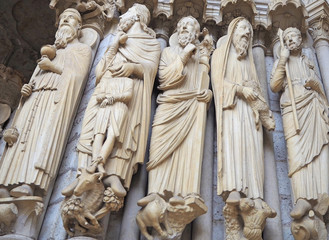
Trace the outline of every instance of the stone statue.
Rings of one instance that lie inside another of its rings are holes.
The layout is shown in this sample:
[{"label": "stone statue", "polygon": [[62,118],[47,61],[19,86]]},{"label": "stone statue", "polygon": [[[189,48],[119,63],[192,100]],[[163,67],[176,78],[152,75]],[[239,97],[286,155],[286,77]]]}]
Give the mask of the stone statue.
[{"label": "stone statue", "polygon": [[[159,235],[168,239],[178,239],[187,224],[200,215],[206,212],[207,208],[199,195],[203,152],[204,135],[207,106],[212,97],[212,93],[209,89],[209,58],[213,48],[213,40],[204,29],[204,40],[199,44],[200,26],[196,19],[190,16],[182,18],[178,23],[177,32],[170,37],[170,47],[165,48],[162,53],[159,66],[159,84],[158,89],[164,91],[157,98],[158,105],[153,123],[150,150],[150,157],[147,167],[149,174],[148,196],[138,201],[138,205],[143,207],[137,216],[137,222],[142,232],[148,239],[153,239],[145,228],[152,225]],[[167,229],[161,230],[160,223],[162,222]],[[166,216],[161,218],[161,214]]]},{"label": "stone statue", "polygon": [[74,9],[67,9],[61,15],[54,46],[50,45],[44,46],[41,50],[41,57],[29,83],[24,85],[21,91],[22,97],[20,105],[13,120],[12,127],[4,132],[4,139],[8,141],[1,160],[0,173],[0,201],[8,202],[8,197],[19,198],[17,204],[19,210],[25,197],[27,202],[32,201],[42,204],[42,198],[47,192],[49,185],[56,176],[61,158],[80,96],[91,61],[91,50],[89,46],[79,42],[78,38],[82,24],[82,20],[78,11]]},{"label": "stone statue", "polygon": [[18,197],[31,195],[42,196],[46,193],[50,182],[56,174],[59,165],[62,152],[70,127],[72,118],[74,114],[79,96],[80,90],[82,89],[85,76],[88,72],[91,59],[91,50],[87,45],[83,44],[78,41],[79,32],[81,28],[81,18],[79,12],[74,9],[68,9],[61,14],[59,28],[56,34],[55,47],[42,47],[42,56],[32,77],[29,84],[25,84],[22,88],[21,92],[24,97],[22,105],[15,116],[15,120],[12,125],[16,128],[19,134],[17,140],[12,146],[6,148],[2,158],[2,163],[0,169],[0,185],[10,191],[10,195],[14,197]]},{"label": "stone statue", "polygon": [[[117,211],[122,207],[124,198],[130,186],[133,173],[137,171],[138,163],[143,164],[147,141],[151,108],[151,95],[160,57],[160,45],[156,39],[154,31],[146,26],[150,20],[150,12],[144,5],[134,4],[125,14],[121,15],[117,35],[96,68],[96,87],[87,107],[84,118],[79,142],[77,148],[79,156],[79,166],[87,178],[95,174],[99,176],[106,188],[104,194],[108,196],[108,204],[104,199],[105,208],[99,207],[99,211],[94,210],[92,214],[98,220],[110,211]],[[64,223],[69,234],[96,235],[99,223],[93,219],[92,224],[82,225],[77,213],[75,218],[66,214],[65,203],[77,198],[82,202],[93,194],[86,188],[86,192],[80,196],[75,194],[75,190],[85,177],[79,177],[62,192],[66,197],[62,206],[62,213]],[[101,197],[104,193],[98,193]],[[85,231],[81,232],[81,226]]]},{"label": "stone statue", "polygon": [[[252,51],[252,42],[253,32],[251,24],[244,17],[240,17],[235,19],[230,23],[227,35],[218,40],[217,47],[212,58],[212,83],[215,99],[217,126],[218,150],[218,194],[222,196],[226,203],[224,211],[226,222],[227,230],[230,222],[235,222],[236,228],[243,226],[239,222],[238,215],[242,216],[244,227],[248,226],[248,222],[252,219],[259,229],[264,229],[266,217],[273,217],[277,214],[272,209],[268,215],[268,205],[263,201],[264,165],[263,140],[263,133],[261,123],[270,130],[273,130],[275,125],[272,115],[264,98],[260,90],[260,85],[254,63]],[[258,212],[252,217],[246,217],[246,213],[251,213],[256,211],[243,211],[245,203]],[[240,239],[242,234],[239,230],[235,237],[229,238],[231,233],[227,231],[227,235],[227,239]],[[256,238],[251,238],[246,236],[244,228],[243,233],[246,239],[261,239],[261,230]],[[254,217],[259,218],[256,222]],[[247,202],[244,198],[250,199]],[[241,201],[245,201],[243,205]]]},{"label": "stone statue", "polygon": [[281,39],[281,49],[280,58],[275,62],[271,82],[271,87],[272,91],[277,92],[282,91],[280,102],[285,137],[287,145],[287,149],[289,166],[289,176],[291,180],[293,194],[296,205],[290,214],[293,219],[298,220],[307,215],[309,211],[313,209],[320,195],[329,194],[329,134],[328,103],[320,80],[315,70],[314,65],[302,52],[302,37],[300,31],[296,28],[287,28],[284,32],[279,34]]}]

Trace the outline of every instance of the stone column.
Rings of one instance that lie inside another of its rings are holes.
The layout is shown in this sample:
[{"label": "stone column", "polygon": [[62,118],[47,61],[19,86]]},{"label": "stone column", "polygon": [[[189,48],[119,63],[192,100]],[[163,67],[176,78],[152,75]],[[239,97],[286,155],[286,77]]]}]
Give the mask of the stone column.
[{"label": "stone column", "polygon": [[212,239],[212,235],[213,229],[212,230],[213,222],[212,220],[213,214],[212,204],[213,200],[213,178],[214,156],[214,133],[216,130],[215,121],[214,105],[212,101],[209,110],[208,110],[205,134],[203,158],[202,168],[201,185],[201,189],[200,193],[203,198],[208,209],[207,213],[200,216],[192,223],[192,240],[197,240]]},{"label": "stone column", "polygon": [[329,70],[328,66],[329,60],[329,31],[328,33],[329,25],[329,21],[328,16],[321,16],[319,20],[312,23],[310,30],[310,32],[313,38],[314,42],[313,46],[314,46],[320,69],[323,83],[325,90],[326,95],[329,100]]},{"label": "stone column", "polygon": [[[283,236],[281,224],[280,202],[279,197],[278,185],[278,181],[276,173],[276,165],[274,156],[273,141],[273,137],[272,133],[264,129],[263,133],[264,159],[264,173],[265,177],[264,182],[264,201],[272,208],[277,212],[277,216],[274,218],[269,218],[267,219],[264,231],[264,239],[271,240],[283,240]],[[269,103],[268,91],[268,87],[265,54],[266,49],[265,44],[265,35],[266,33],[264,29],[259,28],[254,32],[253,55],[255,64],[262,91],[267,102]]]}]

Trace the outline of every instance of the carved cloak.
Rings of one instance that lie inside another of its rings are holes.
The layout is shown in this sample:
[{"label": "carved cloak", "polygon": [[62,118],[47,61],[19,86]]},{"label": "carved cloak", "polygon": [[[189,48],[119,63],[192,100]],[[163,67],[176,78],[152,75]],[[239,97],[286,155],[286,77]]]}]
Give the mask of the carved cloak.
[{"label": "carved cloak", "polygon": [[211,78],[215,101],[217,129],[218,174],[217,183],[217,191],[218,195],[235,190],[244,193],[247,197],[254,198],[263,198],[264,164],[262,127],[257,132],[254,115],[251,108],[244,99],[240,99],[236,96],[237,86],[242,84],[246,77],[259,83],[253,59],[251,41],[249,45],[248,54],[245,59],[237,60],[237,55],[233,46],[233,34],[237,24],[245,18],[240,17],[233,20],[230,24],[228,30],[228,34],[220,39],[217,44],[217,48],[212,56],[211,71]]}]

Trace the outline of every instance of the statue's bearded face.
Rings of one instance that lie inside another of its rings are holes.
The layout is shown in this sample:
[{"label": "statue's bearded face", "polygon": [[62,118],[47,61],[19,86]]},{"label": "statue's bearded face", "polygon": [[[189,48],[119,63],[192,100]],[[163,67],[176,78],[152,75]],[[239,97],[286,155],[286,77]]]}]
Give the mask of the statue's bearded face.
[{"label": "statue's bearded face", "polygon": [[302,38],[300,32],[296,30],[297,31],[291,31],[286,34],[285,33],[284,40],[285,44],[288,48],[291,51],[295,51],[300,49],[301,47],[302,42]]},{"label": "statue's bearded face", "polygon": [[233,44],[239,56],[237,57],[240,59],[245,58],[248,52],[248,48],[251,40],[252,30],[251,26],[248,21],[244,20],[241,20],[237,25],[234,31],[233,38]]},{"label": "statue's bearded face", "polygon": [[184,47],[190,43],[194,42],[196,38],[197,34],[197,30],[194,23],[193,19],[187,17],[187,18],[182,19],[178,24],[178,41],[181,46]]},{"label": "statue's bearded face", "polygon": [[138,19],[137,13],[134,7],[131,7],[126,13],[120,16],[120,21],[118,25],[118,31],[120,31],[127,32]]},{"label": "statue's bearded face", "polygon": [[59,27],[56,33],[55,39],[55,44],[57,48],[65,48],[69,42],[78,37],[78,30],[80,29],[81,25],[77,16],[73,13],[67,12],[65,12],[61,14],[60,18]]}]

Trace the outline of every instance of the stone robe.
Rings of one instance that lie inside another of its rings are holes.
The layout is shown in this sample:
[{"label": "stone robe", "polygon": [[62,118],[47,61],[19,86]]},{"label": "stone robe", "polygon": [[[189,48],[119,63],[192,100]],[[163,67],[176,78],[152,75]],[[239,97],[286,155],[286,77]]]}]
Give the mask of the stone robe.
[{"label": "stone robe", "polygon": [[309,90],[304,87],[305,80],[311,78],[321,83],[314,70],[313,64],[303,55],[299,57],[290,57],[288,61],[290,76],[292,83],[296,106],[297,116],[300,128],[300,133],[296,134],[293,116],[292,107],[286,77],[286,66],[277,59],[273,71],[271,82],[271,87],[274,92],[283,91],[280,101],[285,138],[287,143],[287,147],[289,168],[289,176],[291,179],[293,194],[296,202],[299,198],[312,199],[317,199],[319,194],[324,193],[329,193],[329,134],[328,104],[324,95],[314,90]]},{"label": "stone robe", "polygon": [[63,70],[61,75],[48,71],[44,71],[37,67],[30,81],[33,86],[33,92],[24,102],[22,108],[13,124],[18,129],[19,135],[17,142],[11,147],[6,147],[1,160],[0,175],[0,184],[3,186],[16,186],[24,183],[34,185],[37,191],[41,190],[44,194],[47,190],[50,182],[56,175],[65,146],[68,135],[71,128],[72,122],[85,82],[91,60],[91,50],[89,46],[81,43],[69,43],[66,48],[57,50],[56,55],[52,62]]},{"label": "stone robe", "polygon": [[213,54],[211,67],[212,71],[212,82],[215,99],[217,126],[218,150],[218,187],[217,192],[225,198],[230,191],[238,191],[242,193],[247,197],[254,199],[263,197],[264,169],[263,136],[262,128],[257,129],[255,116],[251,107],[243,98],[237,95],[237,87],[242,86],[244,81],[255,81],[259,84],[258,79],[253,60],[251,44],[249,44],[248,55],[244,58],[238,61],[238,55],[232,43],[233,33],[236,25],[239,21],[239,17],[233,21],[228,30],[228,34],[219,40],[218,47]]},{"label": "stone robe", "polygon": [[[181,194],[183,197],[190,193],[199,193],[200,189],[203,141],[203,133],[204,129],[197,122],[205,121],[206,111],[201,110],[207,103],[198,101],[197,97],[202,94],[200,90],[209,91],[206,89],[202,89],[202,74],[204,70],[198,52],[190,58],[185,67],[183,64],[179,55],[183,50],[178,44],[164,49],[162,53],[159,68],[159,89],[164,91],[159,95],[157,100],[158,104],[152,128],[152,132],[150,148],[150,157],[146,167],[149,172],[148,193],[156,193],[165,194],[166,190],[174,195]],[[208,68],[205,74],[208,76]]]},{"label": "stone robe", "polygon": [[[143,163],[146,149],[148,134],[151,109],[151,97],[155,76],[157,71],[160,54],[160,46],[157,40],[146,33],[138,34],[130,33],[124,46],[120,46],[110,65],[104,67],[105,72],[103,77],[109,81],[120,81],[120,78],[112,78],[111,74],[107,67],[116,66],[128,62],[142,65],[143,73],[143,79],[131,78],[133,85],[132,95],[127,105],[128,109],[120,113],[115,114],[114,121],[124,123],[117,129],[122,131],[117,133],[117,140],[110,156],[105,165],[105,169],[108,175],[116,175],[120,177],[125,188],[129,189],[133,173],[137,171],[138,163]],[[77,147],[79,154],[79,167],[87,167],[91,162],[93,138],[95,133],[94,130],[96,122],[96,116],[99,110],[99,104],[96,100],[96,96],[100,92],[97,86],[95,91],[90,100],[84,116],[80,139]],[[122,110],[123,108],[114,104],[111,109],[115,112],[120,108]],[[119,119],[122,114],[128,115],[124,121]],[[102,73],[95,73],[98,76]],[[121,89],[126,88],[121,85]]]}]

